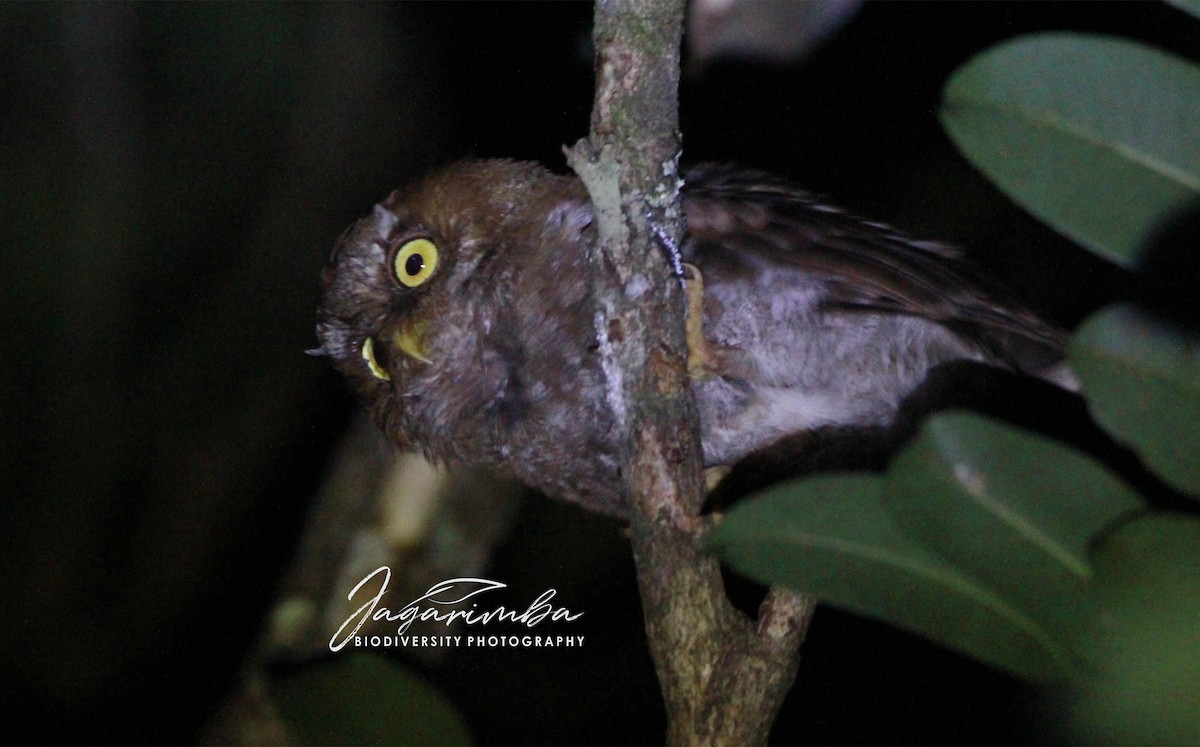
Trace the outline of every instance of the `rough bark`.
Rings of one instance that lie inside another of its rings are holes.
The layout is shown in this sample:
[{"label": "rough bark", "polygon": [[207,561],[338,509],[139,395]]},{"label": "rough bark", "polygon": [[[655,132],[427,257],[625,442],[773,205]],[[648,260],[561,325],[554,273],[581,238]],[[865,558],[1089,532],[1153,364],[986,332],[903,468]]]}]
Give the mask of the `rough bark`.
[{"label": "rough bark", "polygon": [[678,97],[679,55],[683,14],[683,0],[599,0],[595,10],[596,90],[590,136],[567,151],[568,161],[587,186],[596,212],[596,230],[592,250],[597,328],[610,403],[627,437],[621,465],[634,506],[631,535],[649,640],[667,708],[671,744],[764,744],[780,705],[796,674],[798,649],[812,611],[812,601],[774,589],[763,604],[757,626],[731,607],[726,597],[717,562],[701,552],[703,483],[699,432],[686,372],[685,303],[676,248],[680,245]]}]

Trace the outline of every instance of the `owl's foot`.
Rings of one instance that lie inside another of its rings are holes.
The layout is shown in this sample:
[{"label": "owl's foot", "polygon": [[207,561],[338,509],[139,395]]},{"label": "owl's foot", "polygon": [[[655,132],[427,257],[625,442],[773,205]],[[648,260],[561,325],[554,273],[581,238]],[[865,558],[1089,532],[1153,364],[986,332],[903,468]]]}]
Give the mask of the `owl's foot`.
[{"label": "owl's foot", "polygon": [[684,283],[687,301],[687,314],[685,322],[686,339],[688,348],[688,373],[690,377],[703,380],[716,376],[717,362],[704,337],[703,324],[703,302],[704,298],[703,277],[698,267],[689,263],[683,263]]}]

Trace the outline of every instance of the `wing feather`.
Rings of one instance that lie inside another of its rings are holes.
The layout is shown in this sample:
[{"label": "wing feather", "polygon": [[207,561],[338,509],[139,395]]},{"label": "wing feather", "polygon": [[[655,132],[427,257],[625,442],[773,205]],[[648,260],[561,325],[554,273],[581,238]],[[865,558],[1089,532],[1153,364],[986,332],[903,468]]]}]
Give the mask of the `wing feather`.
[{"label": "wing feather", "polygon": [[691,261],[702,255],[721,261],[721,255],[736,251],[739,263],[764,266],[784,264],[818,279],[825,290],[824,307],[912,315],[936,321],[960,333],[973,333],[987,349],[1009,366],[1035,373],[1061,359],[1065,334],[1043,320],[979,272],[956,247],[937,242],[917,240],[885,224],[863,220],[775,177],[765,173],[706,163],[686,172],[683,201],[689,227],[685,255]]}]

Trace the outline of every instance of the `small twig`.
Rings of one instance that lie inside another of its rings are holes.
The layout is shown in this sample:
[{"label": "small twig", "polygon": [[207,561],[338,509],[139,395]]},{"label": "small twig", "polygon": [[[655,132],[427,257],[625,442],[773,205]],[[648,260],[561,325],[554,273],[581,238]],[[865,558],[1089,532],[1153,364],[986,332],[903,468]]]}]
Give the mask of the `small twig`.
[{"label": "small twig", "polygon": [[765,742],[776,713],[795,676],[799,649],[814,603],[791,593],[773,590],[764,602],[757,627],[728,604],[717,562],[701,552],[703,480],[696,411],[688,383],[684,300],[677,264],[665,261],[660,246],[680,247],[678,103],[679,53],[683,14],[683,0],[605,0],[596,4],[595,27],[597,86],[590,136],[566,151],[569,163],[587,186],[597,219],[592,260],[597,332],[610,403],[627,438],[621,461],[632,503],[631,536],[649,639],[668,711],[668,740],[674,744],[748,744]]}]

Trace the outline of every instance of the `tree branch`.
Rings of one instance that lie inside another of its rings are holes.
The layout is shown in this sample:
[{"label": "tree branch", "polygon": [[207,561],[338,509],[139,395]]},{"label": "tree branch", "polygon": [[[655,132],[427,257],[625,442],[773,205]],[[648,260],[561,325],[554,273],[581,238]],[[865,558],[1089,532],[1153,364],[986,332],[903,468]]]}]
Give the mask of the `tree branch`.
[{"label": "tree branch", "polygon": [[566,150],[568,161],[587,187],[594,206],[596,231],[591,252],[597,310],[596,325],[609,402],[627,439],[620,460],[632,503],[631,537],[651,649],[666,702],[669,723],[668,740],[675,744],[764,744],[775,715],[795,675],[799,649],[814,603],[788,592],[773,590],[763,605],[757,627],[731,607],[725,595],[717,561],[701,553],[703,483],[699,430],[686,370],[685,307],[677,248],[681,238],[678,114],[679,53],[683,16],[683,0],[602,0],[596,4],[595,27],[597,86],[589,138]]}]

